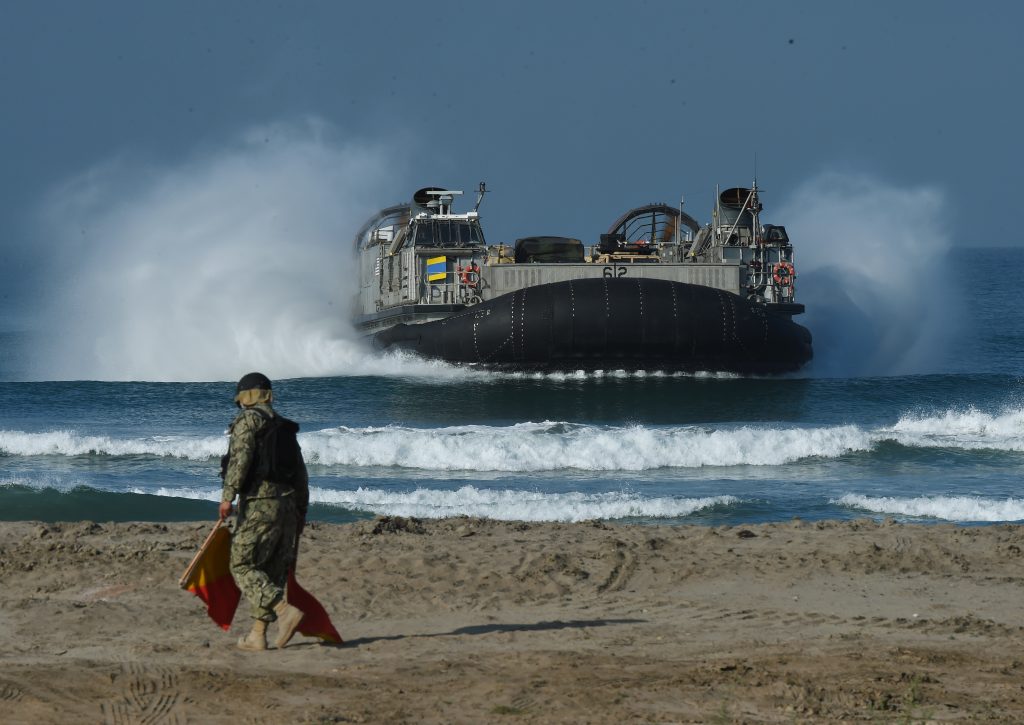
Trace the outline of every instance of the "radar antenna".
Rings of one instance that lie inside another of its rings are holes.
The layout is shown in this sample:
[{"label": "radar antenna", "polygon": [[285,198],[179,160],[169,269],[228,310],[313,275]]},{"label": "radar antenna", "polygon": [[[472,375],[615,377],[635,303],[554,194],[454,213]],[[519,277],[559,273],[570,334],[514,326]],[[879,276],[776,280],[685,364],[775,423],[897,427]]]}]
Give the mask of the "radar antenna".
[{"label": "radar antenna", "polygon": [[436,209],[439,215],[447,215],[451,214],[451,208],[455,196],[462,195],[462,191],[439,189],[428,189],[423,191],[427,196],[436,197],[430,201],[426,205],[428,209]]}]

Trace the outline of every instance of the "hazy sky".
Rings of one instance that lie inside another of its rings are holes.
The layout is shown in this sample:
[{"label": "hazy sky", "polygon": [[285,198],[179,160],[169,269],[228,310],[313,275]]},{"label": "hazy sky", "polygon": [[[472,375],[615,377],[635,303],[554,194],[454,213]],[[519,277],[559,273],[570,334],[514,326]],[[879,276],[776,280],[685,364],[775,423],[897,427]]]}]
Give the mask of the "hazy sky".
[{"label": "hazy sky", "polygon": [[[715,186],[747,183],[756,168],[769,214],[797,188],[826,171],[866,174],[896,188],[935,188],[947,203],[943,222],[960,245],[1018,245],[1024,99],[1021,90],[1024,4],[1017,2],[416,2],[0,2],[0,278],[7,295],[39,269],[37,210],[47,194],[77,176],[127,158],[154,170],[215,153],[254,127],[313,123],[336,144],[388,149],[374,191],[378,207],[406,199],[416,186],[441,184],[470,190],[484,179],[493,191],[483,207],[486,235],[494,241],[541,233],[566,233],[592,240],[626,208],[651,201],[675,203],[684,192],[690,214],[707,221]],[[355,228],[341,228],[337,237],[347,242]]]}]

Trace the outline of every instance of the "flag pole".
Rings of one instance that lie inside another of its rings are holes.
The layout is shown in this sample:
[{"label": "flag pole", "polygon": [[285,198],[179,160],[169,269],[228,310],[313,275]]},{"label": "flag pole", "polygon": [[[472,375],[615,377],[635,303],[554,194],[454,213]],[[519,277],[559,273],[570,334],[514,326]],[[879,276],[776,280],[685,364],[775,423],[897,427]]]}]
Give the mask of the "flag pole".
[{"label": "flag pole", "polygon": [[223,519],[218,519],[215,523],[212,529],[197,552],[194,556],[183,574],[179,580],[179,587],[183,589],[187,589],[187,583],[191,576],[198,562],[223,522]]}]

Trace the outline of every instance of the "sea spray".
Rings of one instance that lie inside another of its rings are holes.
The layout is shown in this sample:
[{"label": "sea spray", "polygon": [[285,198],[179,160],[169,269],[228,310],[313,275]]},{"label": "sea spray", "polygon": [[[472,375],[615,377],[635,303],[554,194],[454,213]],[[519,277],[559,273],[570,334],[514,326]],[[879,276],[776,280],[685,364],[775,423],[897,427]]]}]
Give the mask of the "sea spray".
[{"label": "sea spray", "polygon": [[795,246],[798,273],[798,299],[807,306],[807,314],[798,319],[814,334],[815,358],[808,370],[809,374],[831,376],[897,375],[941,371],[945,352],[959,326],[959,293],[945,257],[952,244],[947,232],[944,194],[933,188],[900,188],[864,175],[824,173],[799,186],[774,217],[787,226]]},{"label": "sea spray", "polygon": [[31,373],[35,379],[80,379],[168,381],[231,380],[255,368],[275,378],[343,374],[417,374],[450,378],[450,368],[400,356],[375,356],[359,344],[349,323],[350,301],[359,286],[350,237],[386,193],[401,187],[402,168],[392,147],[344,140],[327,123],[313,121],[255,127],[220,148],[206,149],[178,163],[163,165],[120,159],[95,167],[54,191],[41,210],[40,252],[52,259],[46,290],[41,290],[40,344]]}]

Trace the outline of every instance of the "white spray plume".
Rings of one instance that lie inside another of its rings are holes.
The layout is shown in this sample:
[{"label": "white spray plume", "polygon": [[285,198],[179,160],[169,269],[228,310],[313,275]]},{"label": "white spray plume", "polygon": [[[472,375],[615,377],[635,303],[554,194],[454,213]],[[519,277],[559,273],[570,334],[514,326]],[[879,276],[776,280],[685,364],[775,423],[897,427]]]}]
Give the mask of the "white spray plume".
[{"label": "white spray plume", "polygon": [[951,279],[946,262],[951,243],[947,232],[944,194],[934,188],[899,188],[864,175],[824,173],[800,186],[778,212],[778,219],[787,226],[796,249],[799,300],[807,305],[807,314],[797,320],[813,331],[815,356],[808,372],[826,376],[900,375],[941,371],[946,351],[959,326],[958,292]]},{"label": "white spray plume", "polygon": [[97,379],[170,381],[231,380],[255,368],[274,378],[341,374],[439,374],[445,368],[397,356],[377,357],[360,345],[348,322],[351,301],[358,288],[358,270],[352,252],[352,236],[368,215],[405,189],[397,150],[374,144],[339,141],[337,131],[320,120],[254,127],[221,148],[207,149],[175,165],[155,166],[117,160],[93,169],[53,192],[43,209],[44,242],[54,261],[40,327],[51,341],[38,353],[33,377],[44,379]]}]

